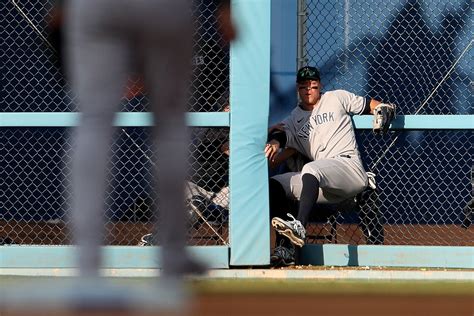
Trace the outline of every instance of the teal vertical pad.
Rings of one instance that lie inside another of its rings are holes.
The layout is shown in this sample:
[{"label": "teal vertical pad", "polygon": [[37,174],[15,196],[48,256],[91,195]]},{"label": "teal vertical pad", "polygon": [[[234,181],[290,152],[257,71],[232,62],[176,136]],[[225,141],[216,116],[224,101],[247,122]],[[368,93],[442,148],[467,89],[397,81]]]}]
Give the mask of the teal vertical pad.
[{"label": "teal vertical pad", "polygon": [[232,0],[232,14],[238,28],[238,38],[232,43],[230,55],[230,88],[231,118],[230,141],[231,152],[230,161],[230,239],[231,251],[230,264],[238,266],[247,265],[268,265],[270,253],[270,236],[268,198],[268,166],[263,152],[267,136],[269,109],[270,43],[270,32],[271,0]]}]

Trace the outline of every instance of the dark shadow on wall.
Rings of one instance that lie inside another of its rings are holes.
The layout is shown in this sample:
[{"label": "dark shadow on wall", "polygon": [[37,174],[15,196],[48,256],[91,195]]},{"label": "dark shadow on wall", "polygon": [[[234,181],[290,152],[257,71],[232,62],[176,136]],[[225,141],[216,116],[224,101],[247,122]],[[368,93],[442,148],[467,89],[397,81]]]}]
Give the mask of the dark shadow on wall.
[{"label": "dark shadow on wall", "polygon": [[[286,117],[297,104],[296,86],[285,89],[280,88],[276,83],[276,78],[272,75],[270,77],[270,122]],[[295,73],[296,76],[296,70]]]}]

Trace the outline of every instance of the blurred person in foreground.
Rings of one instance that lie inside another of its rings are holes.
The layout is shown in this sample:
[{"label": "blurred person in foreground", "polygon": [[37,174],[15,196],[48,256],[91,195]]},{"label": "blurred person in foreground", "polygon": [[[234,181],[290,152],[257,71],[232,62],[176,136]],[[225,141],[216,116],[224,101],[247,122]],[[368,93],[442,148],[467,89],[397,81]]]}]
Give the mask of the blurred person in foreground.
[{"label": "blurred person in foreground", "polygon": [[[79,276],[89,279],[98,277],[101,264],[100,246],[103,240],[104,224],[103,215],[106,186],[108,153],[113,133],[113,121],[121,99],[131,65],[142,65],[141,71],[149,98],[154,121],[153,133],[157,170],[154,170],[162,228],[158,231],[162,252],[161,260],[163,280],[179,283],[183,274],[203,274],[206,270],[205,266],[191,257],[186,250],[186,220],[184,202],[184,184],[186,168],[187,135],[185,116],[192,50],[193,19],[191,13],[191,0],[149,0],[145,1],[129,0],[76,0],[64,2],[65,46],[65,58],[66,72],[78,101],[81,113],[79,125],[74,134],[74,148],[72,160],[72,205],[71,213],[73,238],[78,247]],[[230,19],[230,2],[214,0],[219,7],[218,19],[224,39],[231,41],[236,34]]]}]

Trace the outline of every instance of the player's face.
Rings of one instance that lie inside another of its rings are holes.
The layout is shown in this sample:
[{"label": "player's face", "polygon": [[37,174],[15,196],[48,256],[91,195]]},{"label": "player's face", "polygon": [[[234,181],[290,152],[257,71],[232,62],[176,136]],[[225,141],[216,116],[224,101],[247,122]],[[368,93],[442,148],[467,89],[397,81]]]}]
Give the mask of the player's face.
[{"label": "player's face", "polygon": [[321,85],[319,81],[312,80],[308,80],[300,83],[299,82],[297,86],[299,95],[301,100],[304,105],[309,106],[314,106],[318,101],[320,97],[320,91]]}]

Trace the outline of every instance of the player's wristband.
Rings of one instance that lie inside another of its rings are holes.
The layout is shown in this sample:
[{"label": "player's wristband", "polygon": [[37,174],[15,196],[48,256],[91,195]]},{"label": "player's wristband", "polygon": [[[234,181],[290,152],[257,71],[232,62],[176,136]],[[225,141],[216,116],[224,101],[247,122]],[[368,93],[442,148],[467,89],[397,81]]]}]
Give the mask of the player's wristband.
[{"label": "player's wristband", "polygon": [[274,130],[276,131],[272,131],[268,136],[267,142],[272,141],[270,140],[275,140],[279,142],[281,148],[285,147],[287,139],[286,134],[284,131],[278,130]]},{"label": "player's wristband", "polygon": [[371,109],[370,106],[371,98],[367,97],[365,99],[364,109],[362,113],[363,114],[370,114]]}]

